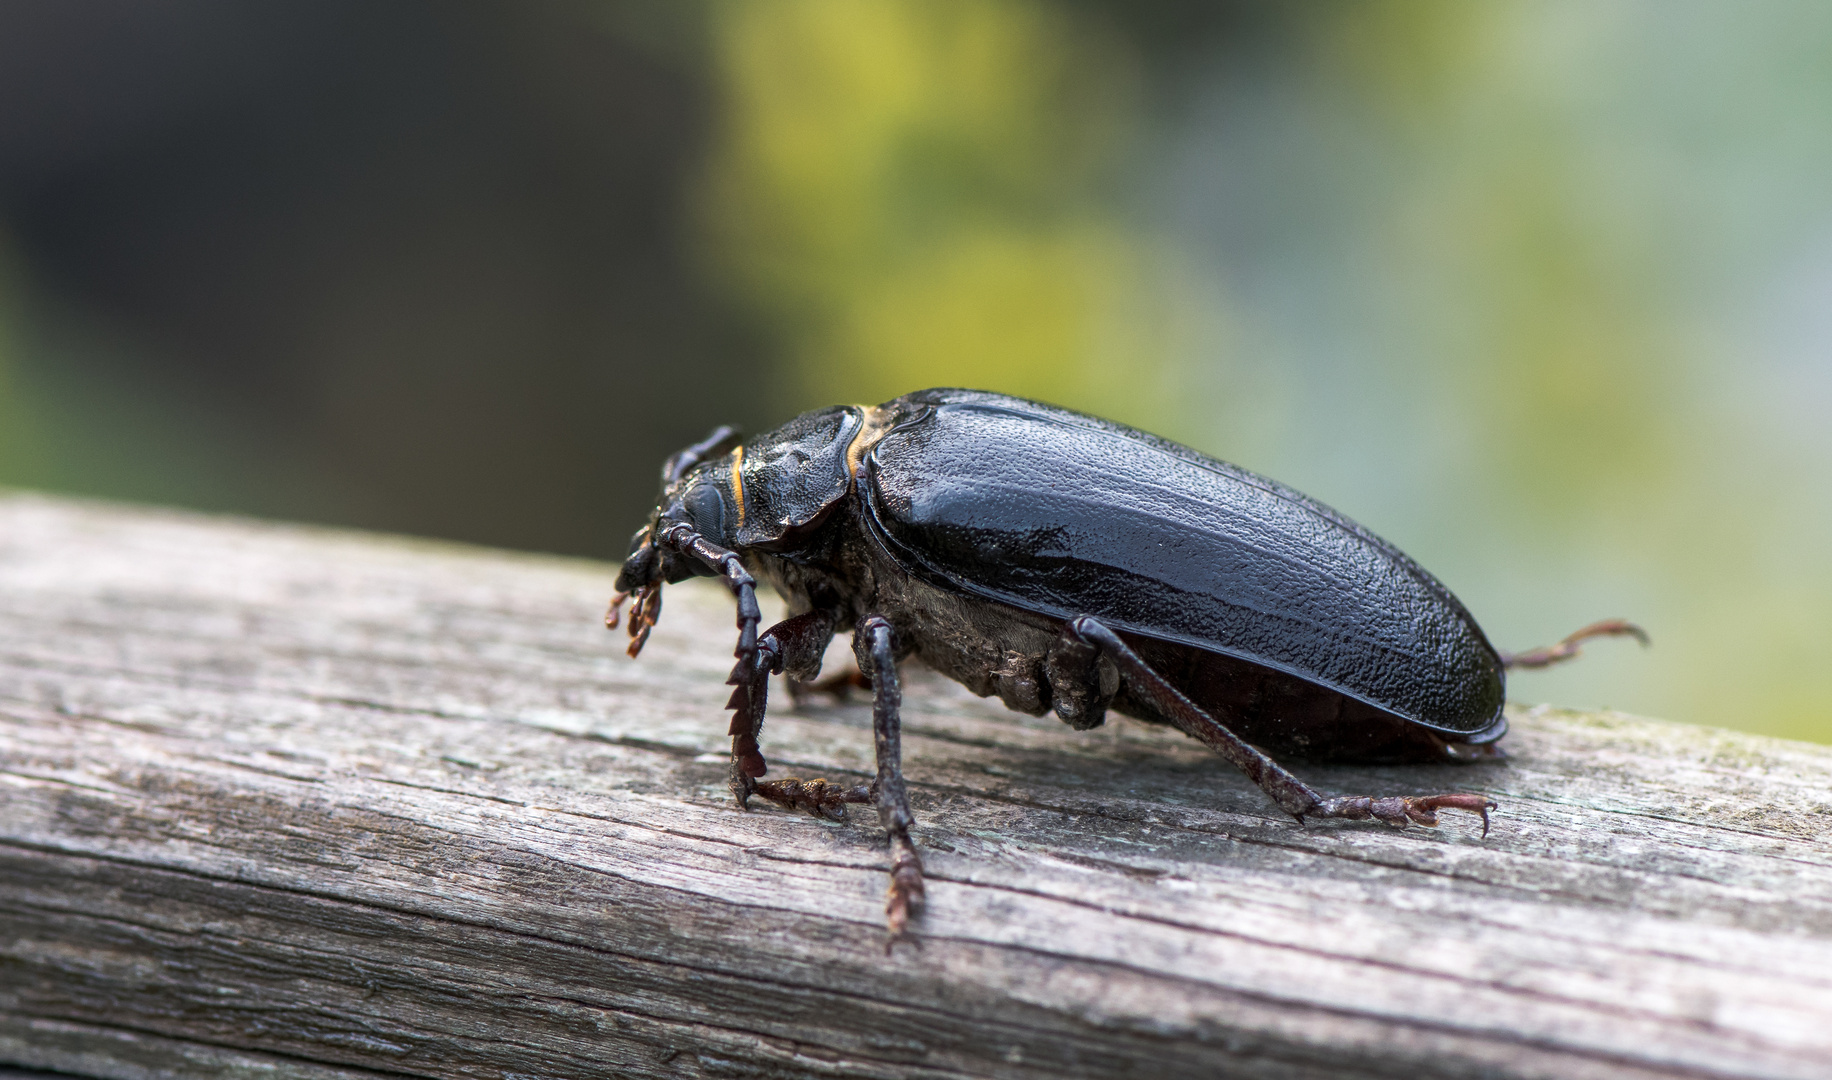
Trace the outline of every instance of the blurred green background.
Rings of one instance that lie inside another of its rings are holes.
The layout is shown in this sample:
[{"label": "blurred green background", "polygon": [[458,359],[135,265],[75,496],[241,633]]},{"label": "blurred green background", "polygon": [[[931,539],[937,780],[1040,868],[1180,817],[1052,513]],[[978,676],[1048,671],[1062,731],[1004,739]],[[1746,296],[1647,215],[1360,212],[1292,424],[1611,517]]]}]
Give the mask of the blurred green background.
[{"label": "blurred green background", "polygon": [[1832,742],[1832,7],[1806,2],[1185,3],[1174,0],[822,0],[499,3],[0,1],[0,483],[614,557],[646,508],[662,455],[727,419],[758,430],[808,407],[958,383],[1045,398],[1156,430],[1309,491],[1390,538],[1446,580],[1503,648],[1541,644],[1599,616],[1632,616],[1653,631],[1654,649],[1604,642],[1566,670],[1515,678],[1512,694]]}]

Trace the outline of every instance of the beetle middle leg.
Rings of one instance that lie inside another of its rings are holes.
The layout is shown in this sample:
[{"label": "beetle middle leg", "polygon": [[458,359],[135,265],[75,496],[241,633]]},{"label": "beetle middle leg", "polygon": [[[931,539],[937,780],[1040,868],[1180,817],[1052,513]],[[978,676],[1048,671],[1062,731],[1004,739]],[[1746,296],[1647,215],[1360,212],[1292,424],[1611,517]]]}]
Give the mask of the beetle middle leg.
[{"label": "beetle middle leg", "polygon": [[831,614],[816,610],[784,621],[757,639],[757,657],[749,678],[737,682],[728,705],[734,712],[730,731],[733,737],[731,787],[741,807],[750,795],[840,821],[846,804],[874,802],[889,836],[891,863],[886,908],[887,923],[893,938],[903,934],[924,893],[922,866],[908,831],[914,823],[901,770],[900,735],[901,690],[896,668],[894,635],[888,621],[877,615],[866,616],[857,627],[853,644],[862,671],[868,670],[873,696],[873,724],[877,773],[872,785],[845,788],[822,779],[759,780],[767,771],[756,739],[764,714],[769,674],[788,671],[791,676],[815,674],[833,627]]},{"label": "beetle middle leg", "polygon": [[901,768],[900,729],[901,690],[896,665],[894,633],[889,621],[878,615],[867,615],[859,622],[854,638],[854,650],[862,669],[871,679],[874,697],[873,720],[877,773],[871,788],[881,822],[889,834],[891,882],[887,892],[886,918],[893,940],[904,933],[910,916],[920,907],[924,894],[923,870],[909,833],[914,821]]},{"label": "beetle middle leg", "polygon": [[1064,635],[1099,648],[1116,663],[1132,691],[1188,735],[1198,738],[1239,768],[1280,807],[1301,821],[1306,817],[1362,819],[1376,818],[1400,826],[1412,823],[1428,826],[1438,825],[1437,810],[1458,809],[1481,815],[1485,836],[1489,825],[1488,811],[1497,805],[1485,796],[1467,793],[1412,797],[1325,797],[1193,703],[1133,651],[1114,631],[1090,616],[1080,616],[1068,622]]}]

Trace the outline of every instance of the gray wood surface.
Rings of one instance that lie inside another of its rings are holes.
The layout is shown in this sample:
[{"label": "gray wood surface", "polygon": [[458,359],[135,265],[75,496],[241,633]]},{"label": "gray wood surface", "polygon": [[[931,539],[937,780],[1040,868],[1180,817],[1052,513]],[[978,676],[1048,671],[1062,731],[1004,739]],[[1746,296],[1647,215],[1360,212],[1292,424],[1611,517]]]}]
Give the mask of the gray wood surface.
[{"label": "gray wood surface", "polygon": [[[1506,766],[1299,769],[1327,790],[1399,794],[1471,787],[1501,802],[1490,836],[1459,814],[1437,831],[1284,820],[1241,778],[1183,736],[1121,720],[1089,734],[1007,712],[919,670],[907,673],[905,751],[930,885],[919,945],[885,953],[881,833],[868,812],[841,826],[768,808],[737,813],[723,787],[731,608],[717,588],[673,587],[650,650],[631,662],[599,624],[613,573],[610,566],[278,525],[15,496],[0,499],[0,1063],[93,1076],[436,1077],[1447,1077],[1832,1076],[1832,749],[1612,715],[1519,708]],[[865,702],[792,707],[780,693],[764,741],[776,773],[864,778],[871,746]]]}]

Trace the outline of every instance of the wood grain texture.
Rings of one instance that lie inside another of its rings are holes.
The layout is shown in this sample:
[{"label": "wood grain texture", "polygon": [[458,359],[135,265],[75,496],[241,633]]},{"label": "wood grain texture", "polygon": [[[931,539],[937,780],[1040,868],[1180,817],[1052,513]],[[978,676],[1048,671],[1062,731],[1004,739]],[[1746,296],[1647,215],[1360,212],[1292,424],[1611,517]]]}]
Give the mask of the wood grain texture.
[{"label": "wood grain texture", "polygon": [[[15,496],[0,499],[0,1064],[97,1076],[440,1077],[1826,1077],[1832,1065],[1832,749],[1605,714],[1516,708],[1507,765],[1299,769],[1327,791],[1417,794],[1453,786],[1491,793],[1502,805],[1487,840],[1461,815],[1436,831],[1339,822],[1296,826],[1222,763],[1183,736],[1121,720],[1089,733],[1013,714],[919,670],[907,673],[905,755],[930,883],[919,946],[884,952],[882,834],[868,812],[841,826],[772,809],[736,812],[723,785],[731,606],[717,588],[673,587],[649,651],[631,662],[599,625],[612,567],[287,526]],[[764,736],[774,773],[865,779],[871,743],[866,703],[792,706],[780,693]]]}]

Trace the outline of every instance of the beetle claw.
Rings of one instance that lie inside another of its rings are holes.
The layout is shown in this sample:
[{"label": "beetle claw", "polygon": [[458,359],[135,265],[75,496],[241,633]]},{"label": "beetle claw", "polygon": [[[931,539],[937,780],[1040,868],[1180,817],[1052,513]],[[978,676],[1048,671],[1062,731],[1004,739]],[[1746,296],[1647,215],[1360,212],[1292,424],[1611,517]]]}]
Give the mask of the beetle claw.
[{"label": "beetle claw", "polygon": [[891,882],[887,890],[886,913],[889,936],[886,945],[887,954],[894,943],[907,937],[907,926],[909,918],[922,904],[925,894],[922,865],[911,841],[904,835],[896,835],[892,841]]},{"label": "beetle claw", "polygon": [[1439,809],[1454,809],[1479,814],[1483,823],[1482,835],[1486,837],[1490,827],[1489,811],[1497,808],[1498,804],[1486,796],[1470,793],[1460,793],[1425,797],[1406,798],[1409,814],[1414,811],[1429,816],[1429,821],[1420,820],[1421,824],[1436,825],[1435,811]]},{"label": "beetle claw", "polygon": [[1484,796],[1471,793],[1460,793],[1423,797],[1343,797],[1324,799],[1310,812],[1320,817],[1356,820],[1376,819],[1402,828],[1411,823],[1431,828],[1440,824],[1436,813],[1440,809],[1456,809],[1479,814],[1483,821],[1483,834],[1486,838],[1489,827],[1489,811],[1496,808],[1498,804]]}]

